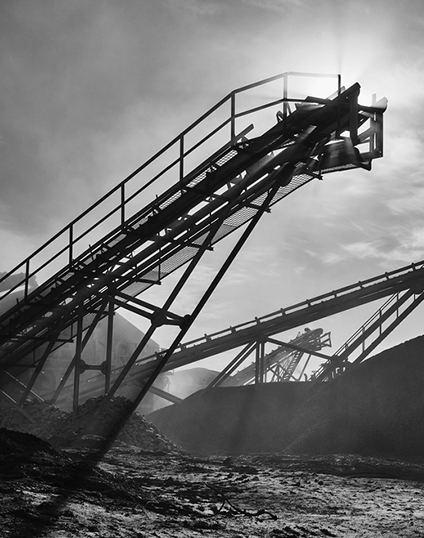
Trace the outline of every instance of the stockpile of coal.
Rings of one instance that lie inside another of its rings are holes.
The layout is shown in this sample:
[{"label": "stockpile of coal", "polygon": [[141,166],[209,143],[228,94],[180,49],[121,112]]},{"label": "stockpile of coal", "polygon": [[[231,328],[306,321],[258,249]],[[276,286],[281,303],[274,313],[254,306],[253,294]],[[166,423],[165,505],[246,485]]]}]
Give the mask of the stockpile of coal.
[{"label": "stockpile of coal", "polygon": [[128,412],[131,407],[131,402],[123,397],[117,397],[110,401],[105,409],[99,412],[99,407],[102,402],[102,396],[87,401],[79,407],[75,418],[72,413],[63,411],[54,405],[43,402],[35,401],[25,403],[23,410],[34,419],[33,423],[15,409],[8,409],[0,412],[0,427],[16,431],[32,434],[56,447],[88,447],[101,445],[104,441],[113,440],[113,444],[126,443],[148,452],[182,452],[181,448],[164,436],[157,428],[136,412],[128,417]]},{"label": "stockpile of coal", "polygon": [[424,461],[424,337],[421,336],[378,354],[320,389],[315,395],[302,405],[295,419],[292,423],[290,435],[294,440],[285,451],[292,454],[313,454],[344,453],[391,457]]},{"label": "stockpile of coal", "polygon": [[54,450],[49,443],[33,435],[16,431],[11,431],[4,428],[0,428],[0,465],[3,464],[8,455],[12,454],[16,457],[22,455],[27,456],[33,453],[38,452],[52,454]]},{"label": "stockpile of coal", "polygon": [[282,451],[290,443],[289,426],[299,407],[312,394],[309,383],[272,383],[232,387],[219,387],[199,392],[177,404],[163,408],[147,416],[164,434],[192,454],[203,456],[214,455],[234,455]]},{"label": "stockpile of coal", "polygon": [[313,386],[309,383],[273,383],[241,387],[220,387],[197,393],[180,403],[157,411],[146,417],[158,426],[164,434],[190,452],[201,455],[226,455],[267,452],[285,452],[289,454],[354,454],[369,456],[396,458],[404,460],[424,461],[424,335],[376,355],[331,382]]},{"label": "stockpile of coal", "polygon": [[49,470],[53,471],[58,469],[56,464],[65,463],[68,458],[64,455],[59,454],[49,443],[32,434],[0,428],[0,484],[4,480],[8,480],[23,479],[29,475],[36,476],[40,473],[40,466],[47,466]]}]

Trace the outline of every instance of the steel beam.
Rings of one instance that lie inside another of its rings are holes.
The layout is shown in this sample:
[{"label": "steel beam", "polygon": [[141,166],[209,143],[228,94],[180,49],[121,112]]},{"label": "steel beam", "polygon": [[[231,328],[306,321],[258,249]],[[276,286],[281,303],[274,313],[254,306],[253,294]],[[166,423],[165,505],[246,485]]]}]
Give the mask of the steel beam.
[{"label": "steel beam", "polygon": [[73,414],[74,420],[77,416],[79,401],[80,376],[81,368],[81,356],[83,348],[82,344],[83,338],[83,324],[84,308],[82,303],[79,309],[78,323],[77,330],[76,348],[74,368],[74,381],[73,404]]},{"label": "steel beam", "polygon": [[[55,403],[63,389],[73,370],[77,359],[77,354],[74,355],[67,368],[63,376],[50,400],[51,403]],[[107,301],[105,300],[100,308],[97,313],[93,321],[85,334],[81,345],[83,351],[86,346],[94,331],[98,323],[102,318],[107,306]]]},{"label": "steel beam", "polygon": [[[345,150],[358,142],[357,130],[370,118],[358,104],[359,83],[341,92],[340,82],[337,96],[332,100],[307,99],[307,106],[301,106],[289,116],[287,91],[270,105],[283,104],[284,118],[265,133],[249,141],[235,132],[237,118],[269,108],[269,103],[241,112],[236,111],[235,94],[277,80],[288,82],[288,75],[279,75],[233,92],[230,97],[231,115],[222,125],[230,125],[230,141],[185,176],[185,157],[221,130],[220,125],[188,149],[186,135],[227,100],[223,100],[105,196],[37,251],[37,255],[63,234],[68,238],[68,243],[35,272],[31,272],[32,256],[25,261],[25,299],[0,316],[0,362],[3,368],[18,364],[41,345],[54,337],[56,321],[64,319],[63,333],[77,325],[77,352],[64,377],[74,369],[74,385],[79,384],[81,369],[81,354],[87,339],[80,334],[93,326],[85,326],[84,316],[97,315],[106,297],[111,296],[114,303],[113,308],[124,307],[148,318],[152,324],[132,355],[112,385],[111,358],[113,327],[109,316],[105,384],[108,389],[104,404],[113,397],[123,380],[137,363],[141,352],[156,329],[164,324],[173,325],[180,329],[170,348],[149,366],[145,387],[149,388],[160,371],[167,366],[172,355],[263,214],[274,204],[318,175],[351,167],[363,166],[359,152],[354,148],[355,159]],[[179,316],[172,314],[170,308],[183,289],[207,249],[243,225],[247,227],[244,233],[191,314]],[[149,304],[135,297],[185,264],[186,268],[162,307]],[[128,217],[126,204],[144,197],[145,190],[168,172],[176,170],[178,181],[149,204]],[[178,157],[142,186],[128,194],[126,184],[166,151],[175,146],[178,150]],[[69,263],[30,293],[27,284],[30,277],[54,261],[64,254],[69,257]],[[114,193],[119,195],[119,204],[78,235],[75,226]],[[90,234],[114,215],[118,216],[121,225],[111,229],[80,255],[76,255],[82,239],[89,244]],[[332,141],[336,133],[350,133],[351,140],[340,140],[341,155],[334,155]],[[79,399],[79,387],[74,387],[73,410],[75,415]],[[373,117],[380,126],[382,115]],[[362,133],[361,144],[369,140]],[[264,343],[258,353],[264,355]],[[143,397],[143,388],[136,400]]]}]

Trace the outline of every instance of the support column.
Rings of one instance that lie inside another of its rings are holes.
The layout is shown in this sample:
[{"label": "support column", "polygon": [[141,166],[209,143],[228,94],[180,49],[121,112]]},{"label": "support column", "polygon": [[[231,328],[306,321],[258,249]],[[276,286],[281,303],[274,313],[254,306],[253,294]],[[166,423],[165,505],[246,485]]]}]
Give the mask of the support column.
[{"label": "support column", "polygon": [[83,325],[84,307],[82,303],[79,307],[79,311],[77,323],[76,351],[75,355],[74,374],[74,381],[73,404],[73,418],[76,418],[79,401],[79,390],[81,367],[81,356],[83,347],[82,346],[82,335]]},{"label": "support column", "polygon": [[256,345],[256,356],[255,383],[264,383],[265,379],[265,341],[258,341]]},{"label": "support column", "polygon": [[105,372],[105,394],[109,393],[111,382],[112,355],[113,347],[113,343],[114,309],[114,300],[112,297],[109,302],[108,320],[107,335],[106,357]]}]

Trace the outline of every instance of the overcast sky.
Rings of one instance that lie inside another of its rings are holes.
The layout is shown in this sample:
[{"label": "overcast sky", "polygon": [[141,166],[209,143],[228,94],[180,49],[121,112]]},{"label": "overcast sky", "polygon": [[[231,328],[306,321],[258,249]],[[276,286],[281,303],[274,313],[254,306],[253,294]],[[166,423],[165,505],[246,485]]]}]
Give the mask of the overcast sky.
[{"label": "overcast sky", "polygon": [[[346,87],[358,81],[362,87],[360,101],[370,105],[373,93],[388,99],[389,105],[385,118],[385,157],[374,162],[372,172],[354,171],[332,175],[303,187],[289,203],[281,202],[264,220],[219,288],[191,334],[195,336],[222,329],[342,286],[424,259],[424,150],[424,3],[420,0],[215,0],[1,0],[0,5],[0,235],[2,246],[0,272],[10,269],[163,146],[213,104],[236,88],[285,71],[340,73]],[[344,318],[315,324],[331,331],[337,348],[367,317],[355,311]],[[200,276],[193,280],[177,308],[191,309],[216,262],[207,262]],[[417,313],[390,339],[392,343],[423,333],[423,326]],[[160,344],[168,345],[166,334]]]}]

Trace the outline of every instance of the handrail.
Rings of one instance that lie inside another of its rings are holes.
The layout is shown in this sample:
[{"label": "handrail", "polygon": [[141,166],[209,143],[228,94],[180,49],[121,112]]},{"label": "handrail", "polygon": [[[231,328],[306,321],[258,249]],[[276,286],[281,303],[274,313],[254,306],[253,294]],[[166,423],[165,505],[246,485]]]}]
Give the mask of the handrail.
[{"label": "handrail", "polygon": [[394,303],[398,300],[398,293],[395,293],[372,315],[364,322],[362,326],[358,328],[356,332],[351,335],[348,339],[333,355],[335,357],[341,355],[358,336],[362,333],[386,310]]},{"label": "handrail", "polygon": [[[326,294],[320,295],[312,299],[301,302],[243,323],[210,334],[206,334],[202,337],[180,344],[174,352],[174,356],[183,352],[196,353],[196,347],[216,341],[219,345],[221,339],[245,331],[250,328],[257,327],[258,331],[269,330],[271,325],[274,333],[276,328],[281,328],[281,323],[288,314],[296,313],[304,309],[306,310],[312,306],[322,305],[323,302],[333,300],[338,297],[342,297],[356,291],[366,289],[367,287],[372,288],[380,283],[386,283],[393,280],[395,284],[399,277],[411,275],[418,270],[423,271],[424,267],[424,260],[423,260],[383,274],[332,291]],[[376,318],[383,309],[387,309],[395,299],[392,294],[379,310],[370,317],[365,323],[353,336],[349,338],[348,343],[358,336],[364,326],[370,325]],[[139,359],[135,364],[139,366],[145,366],[155,361],[160,353],[165,353],[166,349],[160,352],[145,356]],[[340,349],[335,352],[334,357],[347,345],[343,344]],[[117,367],[112,370],[113,374],[119,372],[121,368]],[[314,377],[318,376],[321,370],[318,370]],[[137,369],[134,375],[139,375]],[[174,365],[171,361],[170,365]]]},{"label": "handrail", "polygon": [[[346,355],[349,349],[355,341],[358,341],[358,338],[365,336],[362,343],[363,347],[365,344],[365,340],[377,329],[374,329],[370,335],[364,335],[371,330],[372,325],[376,322],[378,318],[385,320],[394,315],[398,316],[400,307],[404,302],[410,298],[407,291],[400,300],[400,295],[398,291],[392,295],[383,305],[366,320],[332,356],[330,362],[324,363],[319,369],[314,372],[313,377],[314,379],[318,379],[322,378],[326,371],[330,372],[333,361],[336,361],[338,366],[343,365],[340,361],[341,359],[346,360],[342,355]],[[381,325],[379,329],[381,335]],[[395,308],[400,302],[400,305]]]},{"label": "handrail", "polygon": [[[287,92],[289,76],[295,76],[333,78],[337,77],[339,92],[341,85],[341,75],[291,72],[285,72],[233,90],[226,96],[213,106],[140,166],[111,189],[59,231],[0,279],[0,283],[15,275],[23,275],[22,279],[0,297],[0,302],[14,292],[24,287],[24,297],[28,297],[30,279],[36,277],[40,272],[53,264],[60,256],[68,254],[68,262],[70,266],[76,258],[75,253],[76,246],[84,239],[88,239],[89,234],[93,232],[119,212],[120,217],[118,229],[123,226],[127,218],[126,210],[130,202],[139,196],[173,168],[177,166],[180,179],[185,171],[185,163],[188,156],[228,126],[230,126],[229,143],[233,141],[236,134],[236,120],[240,118],[277,105],[300,100],[289,98]],[[245,92],[279,80],[283,81],[283,97],[260,106],[238,110],[236,97]],[[127,193],[127,185],[137,176],[151,165],[157,162],[167,151],[177,147],[177,156],[150,179],[131,193]],[[197,127],[229,103],[230,111],[226,113],[226,119],[201,139],[188,148],[185,147],[186,137]],[[96,210],[109,202],[115,194],[120,197],[111,210],[106,207],[106,213],[89,225],[83,227],[83,231],[76,235],[76,226]],[[47,253],[48,249],[58,240],[64,241],[55,251],[53,255]],[[43,259],[34,267],[35,259],[45,252],[47,259]],[[112,227],[106,234],[117,228],[112,223]],[[54,270],[47,278],[55,275]]]},{"label": "handrail", "polygon": [[412,274],[415,270],[424,268],[424,260],[423,260],[383,274],[338,289],[295,304],[279,310],[234,326],[198,338],[182,344],[184,350],[214,339],[220,338],[226,334],[231,334],[250,327],[273,321],[304,308],[320,304],[325,301],[346,295],[356,290],[360,290],[373,285],[390,280],[403,275]]}]

